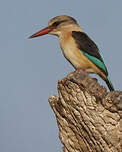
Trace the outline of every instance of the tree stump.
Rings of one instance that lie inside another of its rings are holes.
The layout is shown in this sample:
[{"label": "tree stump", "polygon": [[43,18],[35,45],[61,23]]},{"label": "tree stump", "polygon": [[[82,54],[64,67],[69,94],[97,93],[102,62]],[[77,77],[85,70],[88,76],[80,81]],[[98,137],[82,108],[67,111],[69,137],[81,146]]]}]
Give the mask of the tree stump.
[{"label": "tree stump", "polygon": [[63,152],[122,152],[122,91],[107,92],[106,88],[98,84],[97,79],[90,77],[86,72],[82,71],[75,71],[71,73],[66,77],[62,79],[63,80],[58,81],[58,89],[59,97],[54,95],[49,98],[49,102],[55,114],[59,130],[59,137],[63,146]]}]

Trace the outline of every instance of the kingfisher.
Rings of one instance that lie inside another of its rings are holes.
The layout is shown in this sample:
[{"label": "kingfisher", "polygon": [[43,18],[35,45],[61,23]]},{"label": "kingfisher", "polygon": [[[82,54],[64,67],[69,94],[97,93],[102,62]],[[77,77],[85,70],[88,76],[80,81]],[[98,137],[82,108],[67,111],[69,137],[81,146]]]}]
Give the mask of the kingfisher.
[{"label": "kingfisher", "polygon": [[110,91],[112,91],[115,89],[114,88],[110,80],[108,73],[107,68],[105,64],[104,59],[97,46],[94,42],[80,27],[76,20],[72,17],[65,15],[61,15],[63,16],[57,16],[53,18],[48,22],[48,26],[45,28],[37,32],[29,37],[29,38],[33,38],[41,36],[47,34],[55,35],[58,36],[60,45],[61,48],[64,56],[72,65],[76,70],[83,70],[89,73],[94,73],[99,75],[106,83]]}]

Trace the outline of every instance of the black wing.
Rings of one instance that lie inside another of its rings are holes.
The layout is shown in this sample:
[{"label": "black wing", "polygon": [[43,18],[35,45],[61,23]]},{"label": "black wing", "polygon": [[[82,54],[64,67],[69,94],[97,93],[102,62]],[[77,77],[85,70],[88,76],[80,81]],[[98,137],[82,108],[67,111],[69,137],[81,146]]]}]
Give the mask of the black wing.
[{"label": "black wing", "polygon": [[[95,57],[96,59],[100,60],[101,63],[102,61],[103,67],[104,68],[101,68],[105,74],[108,74],[106,67],[104,63],[104,61],[100,54],[99,50],[97,46],[84,32],[76,31],[72,31],[72,36],[77,44],[78,48],[83,52],[91,56],[91,57]],[[100,68],[97,63],[96,65]]]}]

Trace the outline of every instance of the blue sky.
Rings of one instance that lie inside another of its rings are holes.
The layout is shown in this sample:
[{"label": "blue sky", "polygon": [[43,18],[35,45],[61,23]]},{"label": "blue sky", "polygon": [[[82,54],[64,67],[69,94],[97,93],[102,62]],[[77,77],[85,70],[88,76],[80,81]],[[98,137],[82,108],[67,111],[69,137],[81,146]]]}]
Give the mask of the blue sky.
[{"label": "blue sky", "polygon": [[[26,152],[51,151],[55,152],[60,151],[62,146],[58,137],[58,129],[56,123],[55,117],[48,103],[48,99],[50,95],[57,94],[57,81],[66,76],[70,72],[74,70],[73,68],[66,60],[63,56],[58,42],[58,38],[54,36],[48,35],[30,40],[27,37],[39,30],[45,27],[50,19],[58,15],[69,15],[77,19],[78,22],[84,31],[95,41],[103,55],[114,86],[117,90],[121,90],[122,86],[121,71],[122,53],[121,49],[122,39],[121,37],[122,33],[122,22],[121,18],[122,10],[122,0],[104,0],[100,1],[96,0],[91,1],[87,0],[69,1],[63,0],[59,1],[53,0],[52,1],[46,0],[23,0],[19,1],[15,0],[8,1],[6,0],[2,0],[0,7],[0,81],[0,152]],[[106,84],[98,77],[100,84]]]}]

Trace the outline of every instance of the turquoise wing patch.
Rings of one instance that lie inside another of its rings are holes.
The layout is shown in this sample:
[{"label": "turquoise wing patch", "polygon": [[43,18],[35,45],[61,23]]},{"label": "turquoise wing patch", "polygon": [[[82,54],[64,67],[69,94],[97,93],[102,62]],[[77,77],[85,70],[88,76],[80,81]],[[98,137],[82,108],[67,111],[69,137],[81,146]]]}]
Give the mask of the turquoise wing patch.
[{"label": "turquoise wing patch", "polygon": [[82,51],[83,54],[91,61],[105,73],[109,73],[107,71],[106,65],[105,67],[105,64],[95,57],[88,54]]}]

